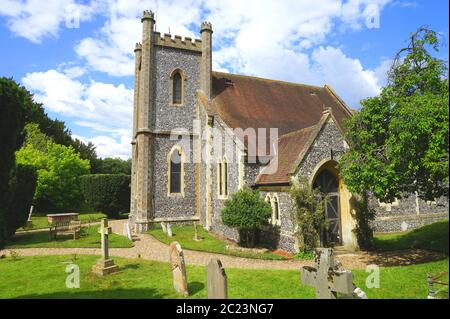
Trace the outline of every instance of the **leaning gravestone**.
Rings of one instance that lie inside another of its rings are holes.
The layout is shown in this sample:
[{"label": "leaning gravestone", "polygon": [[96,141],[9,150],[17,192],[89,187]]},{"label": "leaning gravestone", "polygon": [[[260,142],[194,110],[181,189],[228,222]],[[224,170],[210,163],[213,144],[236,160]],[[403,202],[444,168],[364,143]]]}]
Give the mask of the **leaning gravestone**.
[{"label": "leaning gravestone", "polygon": [[27,221],[31,222],[32,221],[31,217],[33,212],[34,206],[32,205],[31,204],[28,217]]},{"label": "leaning gravestone", "polygon": [[167,223],[166,228],[166,232],[168,237],[172,237],[173,235],[172,231],[172,227],[170,223]]},{"label": "leaning gravestone", "polygon": [[351,271],[343,270],[340,266],[334,259],[331,248],[320,248],[316,250],[316,255],[315,259],[316,267],[303,266],[301,274],[301,282],[306,285],[313,286],[316,290],[316,299],[336,299],[337,293],[341,293],[347,297],[351,297],[356,287],[353,285],[353,275]]},{"label": "leaning gravestone", "polygon": [[26,223],[26,227],[31,227],[32,225],[32,215],[34,207],[35,206],[31,205],[29,212],[28,218]]},{"label": "leaning gravestone", "polygon": [[92,267],[92,271],[96,274],[103,276],[109,274],[119,271],[119,266],[115,265],[113,260],[109,258],[109,248],[108,237],[112,232],[111,227],[108,227],[108,220],[104,217],[101,222],[101,226],[99,232],[101,235],[101,240],[102,258],[97,261],[97,264]]},{"label": "leaning gravestone", "polygon": [[213,257],[208,264],[207,269],[207,291],[208,299],[227,299],[227,276],[223,267],[219,259]]},{"label": "leaning gravestone", "polygon": [[188,296],[188,289],[186,271],[184,256],[183,250],[178,242],[172,242],[169,248],[170,261],[173,279],[173,283],[175,290],[179,293],[183,294],[184,296]]}]

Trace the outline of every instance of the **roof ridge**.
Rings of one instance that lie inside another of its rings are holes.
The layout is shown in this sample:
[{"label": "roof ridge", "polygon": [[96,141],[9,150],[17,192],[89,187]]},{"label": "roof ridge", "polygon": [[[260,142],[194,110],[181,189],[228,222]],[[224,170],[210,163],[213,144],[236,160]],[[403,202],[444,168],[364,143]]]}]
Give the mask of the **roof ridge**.
[{"label": "roof ridge", "polygon": [[222,72],[218,71],[212,71],[212,73],[235,76],[240,77],[250,78],[263,81],[276,83],[292,85],[299,86],[308,87],[318,89],[322,89],[325,87],[319,86],[306,84],[295,82],[286,81],[273,79],[259,77],[257,76],[244,75],[240,74]]}]

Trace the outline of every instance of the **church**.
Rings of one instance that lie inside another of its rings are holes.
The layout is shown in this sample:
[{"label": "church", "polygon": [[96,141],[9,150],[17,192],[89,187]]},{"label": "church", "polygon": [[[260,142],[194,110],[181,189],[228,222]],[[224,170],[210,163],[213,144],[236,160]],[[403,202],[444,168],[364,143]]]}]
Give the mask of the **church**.
[{"label": "church", "polygon": [[[359,248],[354,230],[356,225],[352,203],[352,196],[339,176],[337,163],[348,147],[343,134],[344,121],[352,116],[352,111],[330,86],[314,86],[212,71],[212,25],[206,21],[200,25],[200,40],[156,32],[154,14],[146,10],[142,17],[142,42],[135,46],[134,108],[133,113],[131,201],[129,221],[136,232],[146,232],[152,223],[199,223],[209,231],[235,241],[239,241],[239,232],[221,223],[221,209],[229,196],[245,186],[259,190],[263,198],[272,205],[272,214],[267,229],[261,232],[260,240],[275,248],[291,252],[297,251],[296,228],[291,212],[292,205],[288,191],[292,182],[299,178],[306,178],[311,187],[317,187],[330,198],[326,208],[326,217],[330,226],[326,244],[355,249]],[[413,194],[392,203],[381,203],[371,198],[371,204],[377,212],[374,227],[376,231],[389,232],[415,227],[448,217],[448,204],[444,199],[426,203]]]}]

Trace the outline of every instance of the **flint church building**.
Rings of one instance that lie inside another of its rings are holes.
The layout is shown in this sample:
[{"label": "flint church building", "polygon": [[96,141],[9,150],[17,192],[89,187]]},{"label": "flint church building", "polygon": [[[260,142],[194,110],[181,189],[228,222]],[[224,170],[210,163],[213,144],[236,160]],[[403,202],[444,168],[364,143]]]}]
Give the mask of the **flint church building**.
[{"label": "flint church building", "polygon": [[[202,23],[200,30],[201,39],[194,39],[156,32],[153,12],[145,11],[142,18],[143,35],[141,44],[137,44],[135,50],[135,63],[131,199],[130,223],[138,233],[146,231],[151,223],[168,222],[198,222],[212,232],[233,240],[239,240],[239,233],[221,223],[221,210],[227,198],[242,187],[256,188],[272,207],[271,226],[261,233],[260,240],[280,249],[296,252],[295,222],[291,216],[292,204],[287,192],[294,179],[305,177],[312,187],[317,187],[331,198],[325,212],[331,228],[327,243],[355,249],[357,245],[354,230],[356,223],[353,217],[352,196],[339,176],[337,165],[340,157],[348,147],[343,137],[343,122],[352,116],[352,111],[328,85],[320,87],[212,71],[212,27],[210,23]],[[374,226],[376,231],[397,231],[448,217],[448,205],[447,201],[424,202],[413,195],[387,205],[371,199],[371,205],[378,211]],[[266,135],[257,134],[258,139],[265,138],[272,127],[278,129],[278,136],[251,147],[248,136],[236,132],[266,129]],[[232,156],[225,151],[226,141],[231,141],[233,152]]]}]

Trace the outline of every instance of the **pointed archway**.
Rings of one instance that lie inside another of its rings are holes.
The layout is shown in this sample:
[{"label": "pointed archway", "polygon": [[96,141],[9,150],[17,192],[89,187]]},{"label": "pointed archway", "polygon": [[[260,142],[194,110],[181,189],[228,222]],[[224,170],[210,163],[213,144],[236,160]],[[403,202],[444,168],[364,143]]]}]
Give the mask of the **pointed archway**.
[{"label": "pointed archway", "polygon": [[318,189],[325,195],[325,217],[328,225],[328,229],[323,237],[324,244],[330,246],[340,245],[342,237],[341,232],[341,216],[340,209],[339,186],[339,179],[334,175],[330,169],[324,168],[317,174],[312,187]]},{"label": "pointed archway", "polygon": [[331,159],[325,159],[319,162],[313,170],[310,176],[309,182],[311,187],[317,187],[328,196],[329,199],[325,209],[326,211],[326,217],[329,222],[330,230],[323,238],[326,245],[333,246],[337,246],[341,245],[351,250],[358,249],[357,240],[354,231],[356,224],[354,217],[354,210],[351,203],[352,195],[348,190],[342,179],[340,177],[337,162]]}]

